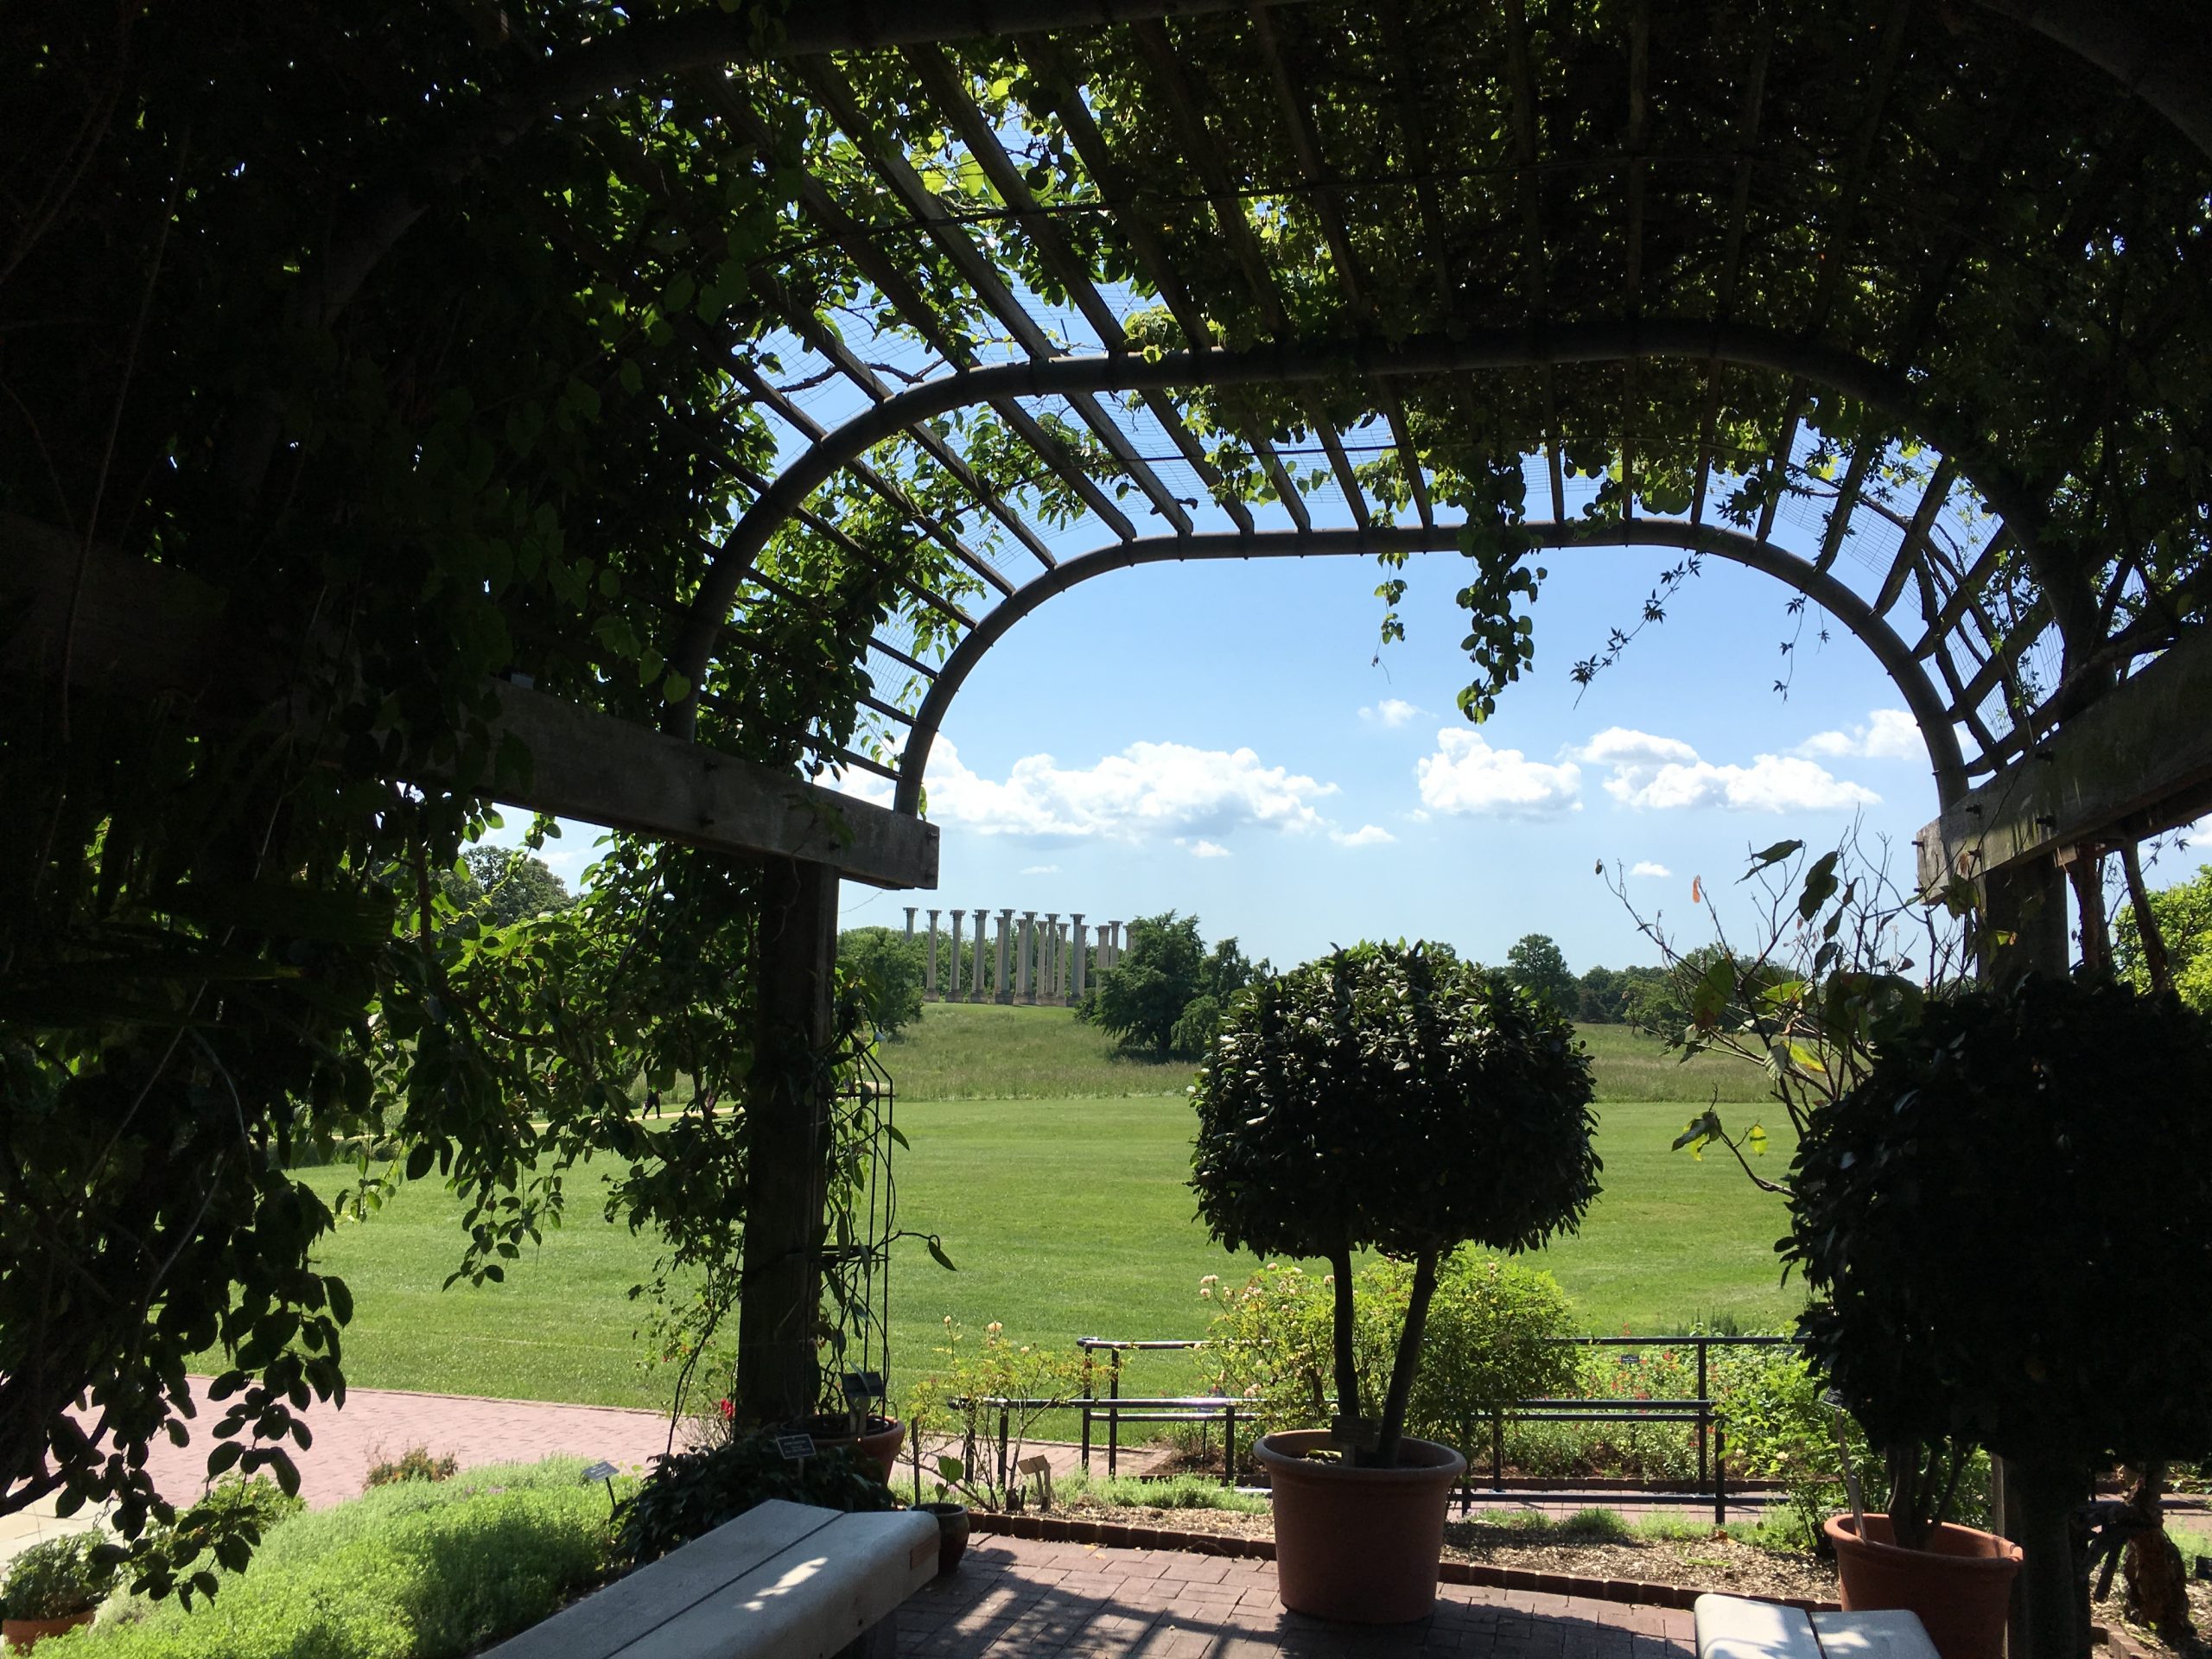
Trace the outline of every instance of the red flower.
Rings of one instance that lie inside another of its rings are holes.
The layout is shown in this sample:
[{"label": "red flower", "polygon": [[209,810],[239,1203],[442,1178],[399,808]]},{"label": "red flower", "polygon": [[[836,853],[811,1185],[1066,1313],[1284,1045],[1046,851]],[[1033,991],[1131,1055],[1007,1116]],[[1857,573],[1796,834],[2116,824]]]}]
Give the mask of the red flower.
[{"label": "red flower", "polygon": [[734,1419],[734,1402],[726,1396],[718,1402],[719,1409],[721,1415],[726,1421]]}]

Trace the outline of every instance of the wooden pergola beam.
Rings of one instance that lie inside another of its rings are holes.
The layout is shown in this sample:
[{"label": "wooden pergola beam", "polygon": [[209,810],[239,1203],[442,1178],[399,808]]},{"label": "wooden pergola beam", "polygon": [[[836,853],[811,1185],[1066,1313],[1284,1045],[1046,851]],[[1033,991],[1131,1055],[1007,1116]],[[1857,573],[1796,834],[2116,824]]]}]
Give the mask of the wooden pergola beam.
[{"label": "wooden pergola beam", "polygon": [[1929,887],[1958,874],[1977,880],[2037,858],[2120,839],[2137,839],[2193,821],[2212,808],[2212,724],[2202,715],[2212,703],[2212,626],[2191,628],[2140,673],[2111,690],[2005,772],[1959,798],[1916,837],[1921,883]]},{"label": "wooden pergola beam", "polygon": [[[1001,141],[941,48],[931,44],[909,48],[904,55],[1012,214],[1109,354],[1127,350],[1126,331],[1062,231],[1040,207]],[[1145,406],[1216,500],[1243,531],[1251,531],[1255,525],[1245,503],[1231,490],[1172,400],[1156,389],[1140,393]]]},{"label": "wooden pergola beam", "polygon": [[[493,752],[512,734],[531,755],[527,779],[488,779],[472,787],[500,803],[735,855],[800,860],[830,867],[847,878],[885,887],[936,887],[938,865],[938,827],[740,758],[584,708],[546,693],[495,680],[484,688],[498,706],[488,731]],[[0,513],[0,588],[15,625],[0,640],[0,671],[41,683],[131,694],[180,693],[227,722],[283,703],[286,676],[266,652],[236,637],[223,592],[194,575],[79,543],[35,521]],[[410,781],[440,785],[448,780],[428,768]]]}]

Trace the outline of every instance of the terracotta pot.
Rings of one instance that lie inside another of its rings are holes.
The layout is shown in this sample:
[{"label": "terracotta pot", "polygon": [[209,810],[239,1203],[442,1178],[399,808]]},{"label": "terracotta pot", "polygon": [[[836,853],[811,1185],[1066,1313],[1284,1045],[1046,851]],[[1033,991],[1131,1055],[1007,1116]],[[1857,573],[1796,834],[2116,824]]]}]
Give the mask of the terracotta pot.
[{"label": "terracotta pot", "polygon": [[939,1576],[948,1575],[956,1570],[963,1554],[970,1535],[971,1522],[969,1512],[964,1505],[956,1503],[923,1503],[916,1508],[937,1516],[940,1530]]},{"label": "terracotta pot", "polygon": [[1397,1624],[1422,1618],[1433,1606],[1449,1495],[1466,1468],[1465,1459],[1449,1446],[1408,1437],[1401,1442],[1398,1467],[1372,1470],[1308,1459],[1304,1453],[1330,1445],[1326,1431],[1307,1430],[1263,1435],[1254,1446],[1254,1458],[1268,1472],[1272,1490],[1279,1595],[1286,1607],[1318,1617],[1360,1624]]},{"label": "terracotta pot", "polygon": [[1848,1611],[1905,1608],[1918,1615],[1942,1659],[2002,1659],[2012,1583],[2024,1558],[2019,1546],[1988,1532],[1948,1523],[1936,1528],[1924,1550],[1897,1547],[1888,1516],[1877,1513],[1866,1516],[1866,1537],[1859,1537],[1853,1517],[1847,1514],[1830,1517],[1822,1527],[1837,1555],[1842,1606]]},{"label": "terracotta pot", "polygon": [[27,1653],[43,1637],[56,1635],[92,1623],[97,1609],[87,1609],[78,1613],[53,1619],[21,1619],[10,1618],[0,1621],[0,1637],[12,1652]]},{"label": "terracotta pot", "polygon": [[848,1420],[836,1417],[810,1418],[798,1427],[810,1434],[819,1451],[838,1446],[855,1448],[861,1456],[876,1464],[886,1484],[891,1484],[906,1428],[901,1421],[869,1418],[870,1425],[880,1425],[856,1438],[849,1434]]}]

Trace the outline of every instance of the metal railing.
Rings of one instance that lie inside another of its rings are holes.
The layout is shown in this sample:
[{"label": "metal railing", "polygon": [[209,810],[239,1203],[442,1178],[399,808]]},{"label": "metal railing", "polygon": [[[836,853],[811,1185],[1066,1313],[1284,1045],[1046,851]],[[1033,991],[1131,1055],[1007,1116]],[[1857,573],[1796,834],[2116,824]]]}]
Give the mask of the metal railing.
[{"label": "metal railing", "polygon": [[[1473,1457],[1458,1496],[1461,1510],[1504,1497],[1504,1434],[1509,1423],[1562,1422],[1677,1424],[1694,1430],[1698,1463],[1694,1490],[1691,1493],[1648,1492],[1644,1498],[1657,1503],[1713,1501],[1715,1525],[1725,1524],[1727,1503],[1725,1433],[1711,1390],[1711,1350],[1793,1345],[1789,1337],[1694,1335],[1670,1337],[1582,1337],[1554,1339],[1565,1345],[1632,1350],[1691,1350],[1694,1351],[1695,1394],[1688,1397],[1527,1399],[1490,1420],[1491,1488],[1484,1494],[1472,1478]],[[1234,1484],[1237,1409],[1250,1403],[1224,1395],[1124,1396],[1121,1391],[1123,1356],[1135,1352],[1193,1350],[1211,1345],[1202,1339],[1129,1340],[1084,1337],[1076,1344],[1086,1356],[1108,1355],[1106,1394],[1096,1394],[1093,1364],[1085,1363],[1084,1395],[1072,1404],[1080,1411],[1082,1467],[1090,1470],[1096,1426],[1103,1418],[1108,1478],[1117,1473],[1120,1427],[1126,1422],[1222,1421],[1224,1427],[1225,1484]],[[1471,1443],[1475,1424],[1463,1425],[1463,1437]]]}]

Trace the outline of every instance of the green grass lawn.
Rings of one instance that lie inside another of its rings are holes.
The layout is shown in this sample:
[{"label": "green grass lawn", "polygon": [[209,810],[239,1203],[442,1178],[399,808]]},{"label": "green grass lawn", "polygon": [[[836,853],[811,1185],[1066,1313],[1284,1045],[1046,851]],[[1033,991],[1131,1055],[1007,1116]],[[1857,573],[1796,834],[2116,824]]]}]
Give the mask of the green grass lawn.
[{"label": "green grass lawn", "polygon": [[[1195,1067],[1185,1062],[1160,1063],[1118,1056],[1108,1034],[1074,1018],[1071,1010],[980,1004],[928,1004],[920,1020],[877,1051],[902,1099],[934,1101],[1180,1094],[1191,1082]],[[1579,1028],[1597,1064],[1600,1100],[1693,1102],[1751,1099],[1764,1094],[1764,1075],[1745,1063],[1707,1056],[1684,1064],[1656,1040],[1621,1026],[1585,1026]]]},{"label": "green grass lawn", "polygon": [[[1199,1276],[1243,1269],[1205,1239],[1185,1185],[1192,1117],[1179,1094],[1187,1071],[1162,1066],[1173,1094],[1125,1092],[1116,1097],[920,1099],[908,1077],[1011,1090],[1053,1075],[1054,1065],[1110,1067],[1102,1039],[1057,1011],[983,1007],[931,1009],[923,1036],[891,1052],[900,1126],[912,1144],[897,1163],[901,1225],[940,1235],[959,1272],[936,1268],[918,1243],[900,1246],[893,1278],[894,1364],[902,1372],[926,1363],[945,1313],[976,1328],[995,1319],[1023,1339],[1196,1336],[1204,1325]],[[614,1404],[660,1404],[664,1384],[638,1370],[639,1307],[625,1294],[650,1266],[652,1243],[599,1219],[599,1177],[572,1180],[571,1221],[492,1287],[439,1289],[458,1255],[457,1204],[430,1182],[406,1190],[366,1224],[343,1228],[324,1258],[353,1288],[358,1312],[346,1339],[347,1376],[355,1384]],[[1583,1327],[1596,1332],[1676,1331],[1694,1319],[1729,1313],[1751,1325],[1783,1321],[1802,1298],[1779,1287],[1771,1245],[1783,1228],[1780,1200],[1758,1192],[1732,1164],[1668,1150],[1694,1102],[1710,1098],[1713,1079],[1668,1060],[1649,1040],[1601,1027],[1589,1033],[1610,1096],[1620,1087],[1678,1086],[1674,1099],[1608,1100],[1600,1109],[1605,1189],[1580,1236],[1556,1243],[1540,1258],[1573,1297]],[[966,1023],[1005,1035],[959,1059],[951,1038]],[[1180,1388],[1184,1370],[1168,1360],[1131,1381],[1146,1388]],[[1769,1118],[1777,1171],[1790,1154],[1783,1128]],[[326,1193],[343,1185],[344,1171],[307,1174]],[[1742,1067],[1718,1073],[1740,1086]]]}]

